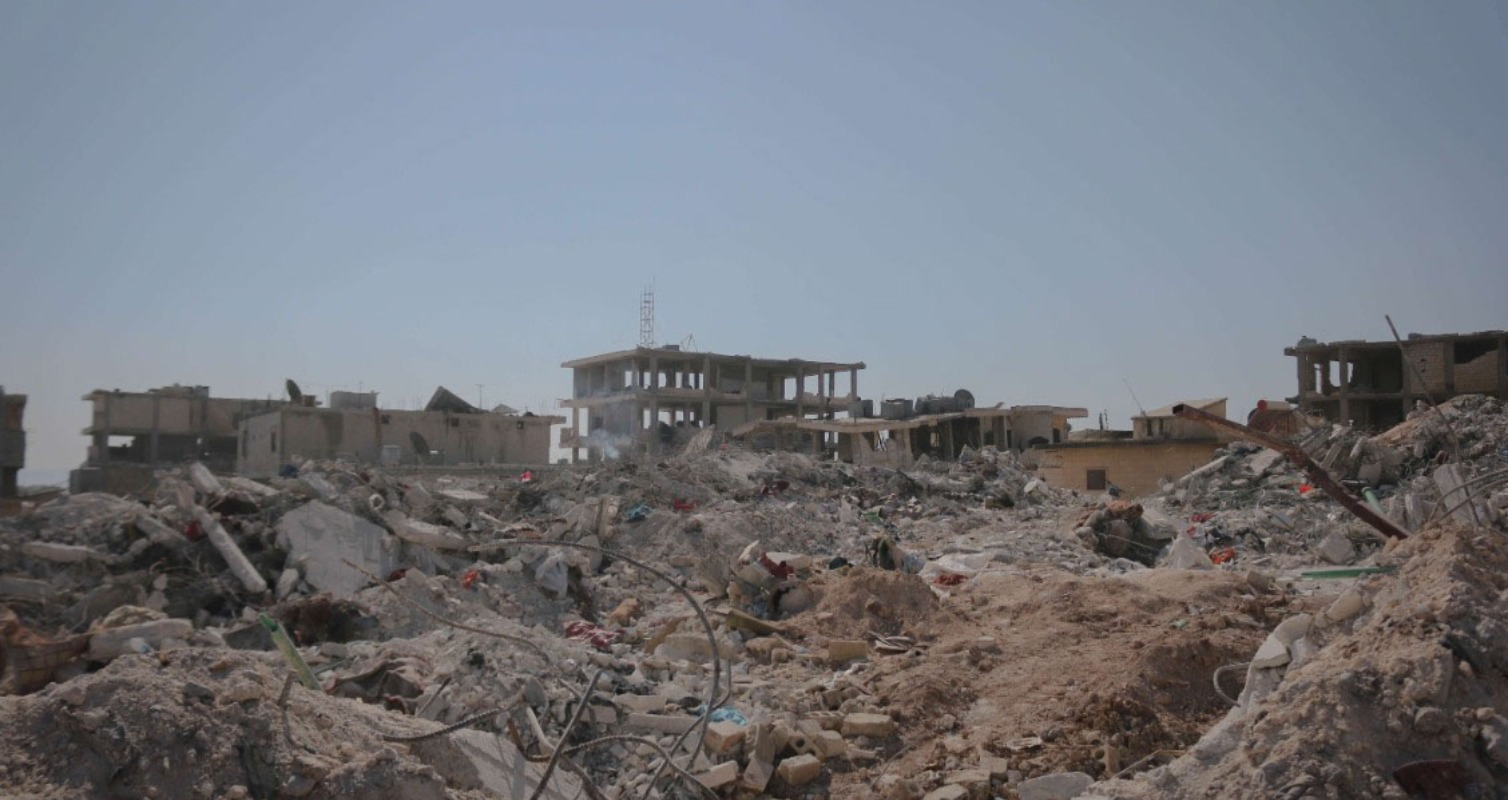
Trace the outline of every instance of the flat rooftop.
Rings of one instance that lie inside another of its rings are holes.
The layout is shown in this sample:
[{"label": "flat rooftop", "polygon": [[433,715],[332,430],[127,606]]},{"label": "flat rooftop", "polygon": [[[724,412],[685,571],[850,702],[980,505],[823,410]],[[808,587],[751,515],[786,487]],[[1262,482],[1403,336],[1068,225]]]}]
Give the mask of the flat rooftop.
[{"label": "flat rooftop", "polygon": [[755,367],[776,369],[781,368],[806,368],[830,370],[865,369],[865,362],[846,362],[800,359],[781,359],[763,358],[743,355],[684,350],[673,348],[655,348],[637,347],[630,349],[589,356],[565,362],[560,366],[573,369],[634,359],[647,359],[653,357],[668,361],[709,360],[716,362],[739,362],[752,361]]}]

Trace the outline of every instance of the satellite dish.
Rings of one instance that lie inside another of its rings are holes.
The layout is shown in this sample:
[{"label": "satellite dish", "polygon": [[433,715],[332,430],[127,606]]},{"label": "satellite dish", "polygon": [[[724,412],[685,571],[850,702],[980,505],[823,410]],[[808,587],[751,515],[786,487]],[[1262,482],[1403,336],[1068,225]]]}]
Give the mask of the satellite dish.
[{"label": "satellite dish", "polygon": [[417,455],[423,457],[427,457],[431,451],[427,442],[423,436],[416,431],[410,433],[410,438],[411,444]]},{"label": "satellite dish", "polygon": [[297,404],[301,402],[303,395],[297,383],[292,379],[287,379],[285,385],[287,393],[291,402]]}]

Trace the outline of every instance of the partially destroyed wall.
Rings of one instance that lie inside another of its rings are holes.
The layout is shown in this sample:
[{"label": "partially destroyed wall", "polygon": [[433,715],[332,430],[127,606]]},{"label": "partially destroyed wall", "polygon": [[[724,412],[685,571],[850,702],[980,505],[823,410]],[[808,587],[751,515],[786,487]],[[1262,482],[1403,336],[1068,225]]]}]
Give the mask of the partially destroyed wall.
[{"label": "partially destroyed wall", "polygon": [[1405,348],[1408,360],[1412,363],[1415,369],[1406,371],[1405,378],[1409,393],[1417,395],[1426,393],[1443,394],[1446,388],[1445,371],[1446,360],[1451,358],[1451,345],[1445,341],[1406,343]]},{"label": "partially destroyed wall", "polygon": [[1080,491],[1091,491],[1087,482],[1089,469],[1102,469],[1106,471],[1106,480],[1133,497],[1157,492],[1161,480],[1175,478],[1209,462],[1220,443],[1212,439],[1198,442],[1177,441],[1133,442],[1047,448],[1039,451],[1038,473],[1049,485]]},{"label": "partially destroyed wall", "polygon": [[420,463],[412,447],[412,433],[419,433],[434,453],[425,463],[547,463],[549,459],[549,430],[552,418],[486,414],[453,414],[441,412],[377,410],[287,409],[248,420],[243,426],[244,447],[237,471],[249,477],[269,477],[295,456],[308,459],[347,457],[366,463],[378,463],[383,445],[398,445],[402,464]]},{"label": "partially destroyed wall", "polygon": [[[1405,376],[1411,393],[1418,395],[1426,392],[1443,396],[1465,393],[1497,394],[1499,390],[1500,355],[1492,340],[1485,339],[1421,342],[1410,342],[1405,345],[1409,359],[1422,375],[1423,382],[1410,371]],[[1456,361],[1458,348],[1464,350],[1462,361]],[[1450,373],[1447,381],[1447,366]]]},{"label": "partially destroyed wall", "polygon": [[1500,357],[1498,349],[1494,348],[1463,363],[1457,363],[1454,367],[1454,378],[1455,388],[1458,393],[1472,393],[1497,394],[1499,390],[1499,375]]},{"label": "partially destroyed wall", "polygon": [[1055,439],[1053,432],[1058,419],[1050,412],[1017,413],[1009,416],[1009,441],[1014,449],[1025,450],[1033,439],[1040,439],[1041,442],[1050,444],[1065,441],[1067,437],[1066,424],[1059,430],[1059,436]]},{"label": "partially destroyed wall", "polygon": [[239,419],[271,410],[282,402],[228,398],[209,398],[170,394],[98,392],[92,396],[92,428],[119,434],[146,434],[155,429],[164,434],[235,436]]}]

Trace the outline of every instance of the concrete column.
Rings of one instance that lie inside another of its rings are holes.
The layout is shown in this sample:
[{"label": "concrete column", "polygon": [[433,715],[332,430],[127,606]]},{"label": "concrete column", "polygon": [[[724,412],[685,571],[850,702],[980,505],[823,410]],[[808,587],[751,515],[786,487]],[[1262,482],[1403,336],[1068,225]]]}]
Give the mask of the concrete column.
[{"label": "concrete column", "polygon": [[798,367],[795,385],[795,397],[797,405],[797,410],[796,417],[799,419],[804,418],[804,404],[803,400],[804,394],[804,383],[805,375],[804,368]]},{"label": "concrete column", "polygon": [[1440,345],[1442,352],[1444,387],[1444,396],[1435,398],[1442,402],[1456,394],[1454,377],[1454,351],[1453,344],[1447,342]]},{"label": "concrete column", "polygon": [[1339,415],[1343,424],[1351,422],[1351,411],[1349,393],[1349,375],[1348,350],[1343,347],[1338,350],[1338,360],[1337,375],[1338,383],[1337,390],[1339,398]]},{"label": "concrete column", "polygon": [[850,368],[850,394],[853,399],[857,400],[860,396],[857,388],[858,370],[857,368]]},{"label": "concrete column", "polygon": [[580,458],[579,439],[581,435],[580,422],[580,413],[581,409],[573,407],[571,410],[571,431],[573,438],[571,450],[571,459],[573,464],[579,463]]},{"label": "concrete column", "polygon": [[711,397],[714,389],[719,385],[718,376],[719,365],[713,363],[709,357],[704,360],[703,381],[706,399],[704,403],[703,418],[703,425],[714,424]]},{"label": "concrete column", "polygon": [[1508,335],[1500,336],[1497,344],[1498,358],[1498,379],[1497,383],[1500,399],[1508,399]]},{"label": "concrete column", "polygon": [[752,380],[753,382],[752,360],[745,360],[744,383],[743,388],[745,400],[745,422],[753,421]]},{"label": "concrete column", "polygon": [[[109,441],[109,435],[111,428],[111,405],[113,396],[109,393],[105,393],[105,399],[103,429],[103,434],[100,438],[100,464],[105,487],[108,487],[108,467],[110,462]],[[103,490],[108,491],[108,488]]]},{"label": "concrete column", "polygon": [[153,403],[152,431],[149,442],[149,461],[154,468],[158,465],[159,457],[160,410],[161,398],[160,394],[153,394]]}]

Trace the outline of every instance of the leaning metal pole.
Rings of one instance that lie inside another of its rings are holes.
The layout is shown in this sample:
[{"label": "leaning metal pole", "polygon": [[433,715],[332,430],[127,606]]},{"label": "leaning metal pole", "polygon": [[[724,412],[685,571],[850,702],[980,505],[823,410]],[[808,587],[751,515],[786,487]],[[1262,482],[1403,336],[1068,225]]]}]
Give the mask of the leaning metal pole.
[{"label": "leaning metal pole", "polygon": [[1227,430],[1281,453],[1307,474],[1311,482],[1355,515],[1385,535],[1394,538],[1403,539],[1408,537],[1408,533],[1349,493],[1333,479],[1327,471],[1298,446],[1230,420],[1184,404],[1179,404],[1172,410],[1176,416],[1200,422],[1212,427]]}]

